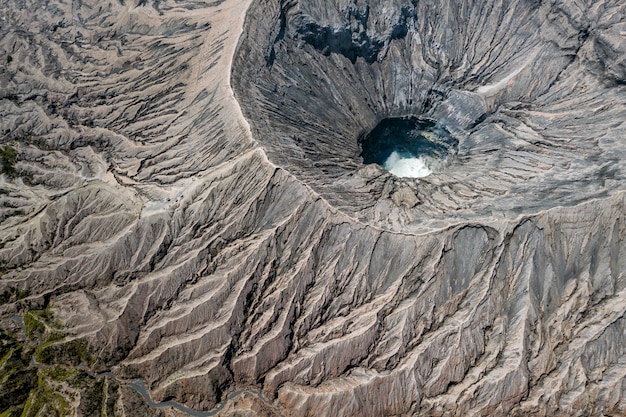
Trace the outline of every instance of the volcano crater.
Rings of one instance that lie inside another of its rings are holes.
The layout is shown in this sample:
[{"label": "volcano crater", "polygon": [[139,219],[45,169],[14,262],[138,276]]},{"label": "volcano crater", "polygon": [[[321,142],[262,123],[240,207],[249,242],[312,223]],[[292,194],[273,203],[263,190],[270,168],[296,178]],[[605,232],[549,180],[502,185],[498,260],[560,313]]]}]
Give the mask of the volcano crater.
[{"label": "volcano crater", "polygon": [[[624,180],[623,124],[626,92],[616,79],[625,75],[615,69],[616,59],[598,39],[615,36],[599,29],[592,31],[566,9],[550,8],[530,1],[513,3],[501,8],[489,8],[482,3],[454,2],[443,6],[436,2],[387,2],[334,0],[329,3],[272,0],[253,3],[248,16],[263,12],[263,18],[249,18],[234,61],[232,85],[253,133],[271,161],[304,182],[339,210],[366,223],[394,231],[419,232],[463,220],[491,218],[495,207],[500,217],[512,217],[612,194]],[[392,152],[382,161],[364,138],[386,120],[411,120],[428,120],[453,139],[442,158],[424,159],[405,151],[393,154],[398,170],[384,168]],[[508,24],[490,25],[506,17]]]}]

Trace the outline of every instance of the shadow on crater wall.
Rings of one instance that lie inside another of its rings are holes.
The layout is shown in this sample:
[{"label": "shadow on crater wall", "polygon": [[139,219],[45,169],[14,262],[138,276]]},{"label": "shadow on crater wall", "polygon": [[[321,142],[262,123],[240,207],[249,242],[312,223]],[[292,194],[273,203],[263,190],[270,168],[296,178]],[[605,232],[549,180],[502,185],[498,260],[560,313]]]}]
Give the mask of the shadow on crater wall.
[{"label": "shadow on crater wall", "polygon": [[[615,179],[623,179],[623,166],[598,143],[607,126],[626,114],[617,97],[625,93],[604,82],[616,73],[615,55],[606,52],[601,31],[589,31],[589,22],[563,7],[548,7],[532,1],[495,4],[474,1],[438,2],[389,2],[333,0],[329,3],[270,0],[253,4],[233,68],[233,87],[256,137],[271,160],[313,188],[336,207],[361,220],[395,230],[415,230],[411,224],[446,218],[451,211],[468,218],[481,215],[486,207],[498,206],[504,214],[571,204],[610,193],[614,186],[607,185],[605,173],[610,166]],[[384,118],[410,115],[433,119],[459,140],[458,163],[453,170],[437,173],[425,181],[400,180],[363,164],[358,138],[371,130]],[[412,208],[396,207],[388,197],[403,188],[418,196],[420,203]],[[399,223],[379,221],[393,211],[405,220]],[[264,18],[252,17],[262,9]],[[468,199],[466,187],[473,191]]]}]

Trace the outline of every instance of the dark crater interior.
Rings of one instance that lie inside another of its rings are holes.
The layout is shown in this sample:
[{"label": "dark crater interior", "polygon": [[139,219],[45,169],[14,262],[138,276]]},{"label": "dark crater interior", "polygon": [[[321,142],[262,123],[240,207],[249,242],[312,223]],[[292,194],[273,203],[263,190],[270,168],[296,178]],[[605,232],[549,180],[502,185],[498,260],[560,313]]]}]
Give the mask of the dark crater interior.
[{"label": "dark crater interior", "polygon": [[365,164],[370,164],[374,163],[384,167],[387,161],[394,155],[398,158],[426,158],[429,162],[430,171],[439,167],[432,166],[439,160],[442,166],[456,151],[459,142],[450,135],[448,131],[434,120],[422,119],[412,116],[395,118],[385,118],[369,133],[361,137],[359,141],[362,149],[361,155]]},{"label": "dark crater interior", "polygon": [[343,55],[354,64],[358,58],[362,58],[366,63],[373,64],[386,50],[390,41],[404,38],[408,34],[410,22],[414,20],[414,7],[408,3],[400,7],[399,14],[389,29],[389,33],[382,36],[374,32],[369,31],[370,14],[370,8],[354,4],[345,7],[345,22],[341,25],[321,25],[305,15],[296,15],[294,19],[295,33],[295,38],[303,40],[327,56],[334,53]]},{"label": "dark crater interior", "polygon": [[[343,212],[368,222],[399,229],[449,219],[451,215],[467,218],[491,214],[493,208],[512,215],[562,205],[569,205],[611,193],[624,180],[626,100],[626,73],[618,50],[623,38],[612,22],[620,4],[579,14],[569,2],[506,1],[495,4],[479,1],[385,1],[353,0],[305,1],[257,0],[252,4],[233,66],[232,86],[255,136],[273,163],[291,173]],[[424,152],[442,155],[454,153],[454,164],[421,179],[401,179],[377,167],[394,146],[408,154]],[[407,141],[414,131],[405,115],[415,115],[426,128],[437,128],[458,142]],[[394,129],[390,123],[407,132],[391,143],[391,135],[374,146],[372,131]]]}]

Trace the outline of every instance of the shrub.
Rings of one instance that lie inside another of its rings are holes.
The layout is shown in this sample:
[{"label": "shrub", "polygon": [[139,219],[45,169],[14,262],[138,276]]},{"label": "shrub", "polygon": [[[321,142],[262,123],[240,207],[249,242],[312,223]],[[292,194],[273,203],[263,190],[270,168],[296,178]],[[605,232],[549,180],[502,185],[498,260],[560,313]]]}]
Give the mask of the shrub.
[{"label": "shrub", "polygon": [[12,146],[6,145],[0,152],[0,161],[2,164],[2,172],[6,174],[7,176],[12,177],[15,175],[15,164],[17,160],[17,154],[15,150]]}]

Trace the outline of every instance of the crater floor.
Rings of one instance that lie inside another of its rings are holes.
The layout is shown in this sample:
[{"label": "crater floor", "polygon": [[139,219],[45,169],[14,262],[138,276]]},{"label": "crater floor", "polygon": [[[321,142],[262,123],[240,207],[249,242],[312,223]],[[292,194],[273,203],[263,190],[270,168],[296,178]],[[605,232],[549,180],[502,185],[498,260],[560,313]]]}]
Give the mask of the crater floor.
[{"label": "crater floor", "polygon": [[458,151],[458,140],[451,136],[449,132],[435,121],[418,118],[414,116],[384,119],[370,132],[362,135],[359,139],[359,143],[362,150],[360,156],[364,164],[376,164],[383,167],[392,174],[401,178],[422,178],[431,174],[433,170],[441,171],[451,163]]}]

